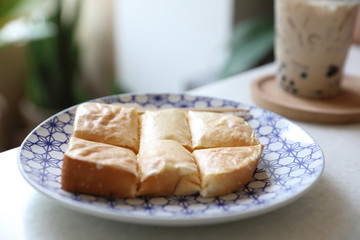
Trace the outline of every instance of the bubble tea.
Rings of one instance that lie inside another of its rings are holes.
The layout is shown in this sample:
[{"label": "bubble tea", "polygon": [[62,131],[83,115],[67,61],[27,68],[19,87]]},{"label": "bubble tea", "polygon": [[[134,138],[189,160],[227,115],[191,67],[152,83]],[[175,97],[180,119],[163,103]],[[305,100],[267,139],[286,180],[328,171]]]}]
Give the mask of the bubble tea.
[{"label": "bubble tea", "polygon": [[359,3],[359,1],[352,0],[276,0],[275,6],[276,24],[276,42],[275,49],[277,66],[277,81],[282,89],[290,93],[307,97],[323,98],[337,96],[340,90],[340,84],[342,79],[343,67],[352,38],[353,29]]}]

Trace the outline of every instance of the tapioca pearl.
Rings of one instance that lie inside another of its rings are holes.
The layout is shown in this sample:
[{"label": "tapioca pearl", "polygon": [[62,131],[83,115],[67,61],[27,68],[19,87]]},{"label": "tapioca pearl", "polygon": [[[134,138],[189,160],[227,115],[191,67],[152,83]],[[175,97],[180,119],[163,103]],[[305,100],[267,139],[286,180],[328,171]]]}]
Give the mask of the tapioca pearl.
[{"label": "tapioca pearl", "polygon": [[295,86],[295,81],[291,80],[288,82],[288,86],[286,87],[288,87],[288,91],[291,93],[296,93],[297,91],[297,90]]},{"label": "tapioca pearl", "polygon": [[335,75],[339,72],[339,67],[335,65],[330,65],[327,70],[326,76],[329,78]]},{"label": "tapioca pearl", "polygon": [[306,72],[302,72],[300,75],[300,77],[304,79],[307,78],[307,73]]},{"label": "tapioca pearl", "polygon": [[298,93],[298,89],[294,88],[290,91],[294,94],[297,94]]},{"label": "tapioca pearl", "polygon": [[286,75],[283,75],[281,78],[282,83],[283,82],[286,82],[287,78],[286,79]]}]

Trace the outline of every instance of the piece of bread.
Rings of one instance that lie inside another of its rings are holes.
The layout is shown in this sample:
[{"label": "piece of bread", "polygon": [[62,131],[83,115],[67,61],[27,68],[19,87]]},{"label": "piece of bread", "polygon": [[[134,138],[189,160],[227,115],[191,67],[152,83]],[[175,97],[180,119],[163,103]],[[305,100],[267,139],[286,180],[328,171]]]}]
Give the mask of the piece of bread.
[{"label": "piece of bread", "polygon": [[75,137],[71,137],[69,144],[64,156],[62,169],[61,184],[63,189],[70,192],[93,194],[102,196],[113,197],[134,197],[136,193],[138,177],[137,170],[137,162],[135,153],[128,149],[107,144],[89,141],[81,139]]},{"label": "piece of bread", "polygon": [[138,161],[140,180],[139,187],[137,195],[165,196],[173,194],[176,195],[188,195],[200,192],[200,182],[198,172],[193,158],[190,152],[177,142],[172,140],[159,140],[147,144],[141,145],[140,152],[138,156]]},{"label": "piece of bread", "polygon": [[188,115],[190,130],[192,138],[193,149],[199,149],[219,147],[232,147],[256,145],[260,143],[251,127],[241,118],[234,115],[218,113],[189,111]]},{"label": "piece of bread", "polygon": [[139,116],[134,108],[97,103],[84,103],[77,107],[72,136],[64,156],[61,184],[63,189],[70,192],[92,194],[111,197],[157,196],[176,195],[187,195],[199,193],[204,197],[209,197],[225,195],[239,189],[249,182],[257,166],[263,148],[251,127],[242,119],[230,114],[191,111],[187,113],[178,109],[168,109],[152,111],[146,111],[143,115]]},{"label": "piece of bread", "polygon": [[139,126],[137,113],[135,109],[114,105],[98,103],[83,103],[77,107],[72,136],[86,140],[105,143],[113,145],[127,148],[137,153],[139,148]]},{"label": "piece of bread", "polygon": [[215,148],[196,150],[192,153],[198,165],[201,181],[201,188],[200,195],[204,197],[211,197],[225,195],[237,190],[239,190],[250,181],[257,166],[262,152],[263,146],[260,144],[257,145],[240,147],[231,147]]},{"label": "piece of bread", "polygon": [[140,144],[147,144],[157,140],[172,140],[176,141],[191,151],[192,147],[189,126],[188,127],[187,117],[185,112],[178,109],[163,109],[165,110],[147,111],[140,117]]}]

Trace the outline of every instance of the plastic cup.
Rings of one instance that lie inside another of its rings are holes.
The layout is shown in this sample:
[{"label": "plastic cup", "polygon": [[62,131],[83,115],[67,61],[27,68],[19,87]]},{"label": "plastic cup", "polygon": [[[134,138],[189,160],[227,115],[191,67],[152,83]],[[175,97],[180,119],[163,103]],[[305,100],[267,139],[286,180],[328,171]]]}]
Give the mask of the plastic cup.
[{"label": "plastic cup", "polygon": [[276,0],[275,4],[276,28],[276,35],[275,52],[278,69],[276,75],[277,81],[281,88],[292,94],[306,97],[321,98],[334,97],[338,95],[341,89],[341,82],[343,78],[343,68],[347,53],[352,40],[354,25],[359,4],[359,0]]}]

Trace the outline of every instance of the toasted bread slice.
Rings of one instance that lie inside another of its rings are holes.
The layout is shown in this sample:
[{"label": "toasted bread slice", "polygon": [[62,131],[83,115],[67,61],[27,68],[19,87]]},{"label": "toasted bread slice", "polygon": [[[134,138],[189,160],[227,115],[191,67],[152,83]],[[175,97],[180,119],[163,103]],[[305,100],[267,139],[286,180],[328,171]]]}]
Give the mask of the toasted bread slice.
[{"label": "toasted bread slice", "polygon": [[185,112],[178,109],[163,109],[165,110],[147,111],[140,117],[141,127],[140,136],[140,140],[141,144],[147,144],[159,140],[172,140],[176,141],[182,145],[190,151],[192,147],[189,127],[187,119],[187,116]]},{"label": "toasted bread slice", "polygon": [[102,143],[94,142],[72,137],[69,142],[69,145],[65,153],[63,162],[62,171],[61,184],[63,189],[70,192],[93,194],[102,196],[123,197],[134,197],[137,189],[138,174],[137,173],[137,163],[136,156],[133,151],[124,148]]},{"label": "toasted bread slice", "polygon": [[73,134],[74,137],[81,138],[86,140],[105,143],[113,145],[127,148],[137,153],[139,148],[139,139],[138,135],[139,127],[138,118],[136,110],[133,108],[122,107],[118,105],[114,105],[98,103],[84,103],[79,105],[77,109],[74,123]]},{"label": "toasted bread slice", "polygon": [[177,142],[172,140],[159,140],[145,145],[141,145],[138,161],[140,178],[140,183],[137,195],[165,196],[173,194],[176,195],[186,195],[198,193],[200,189],[200,181],[196,165],[190,152]]},{"label": "toasted bread slice", "polygon": [[227,147],[196,150],[192,153],[198,165],[201,179],[201,188],[200,195],[204,197],[209,197],[225,195],[240,189],[250,181],[258,164],[262,152],[263,146],[260,144],[257,145],[240,147]]},{"label": "toasted bread slice", "polygon": [[220,147],[232,147],[247,146],[259,144],[259,141],[253,130],[242,118],[229,114],[206,112],[201,112],[189,111],[188,115],[190,130],[192,138],[193,149],[198,149]]}]

